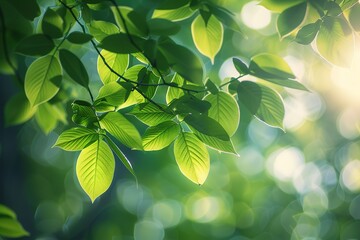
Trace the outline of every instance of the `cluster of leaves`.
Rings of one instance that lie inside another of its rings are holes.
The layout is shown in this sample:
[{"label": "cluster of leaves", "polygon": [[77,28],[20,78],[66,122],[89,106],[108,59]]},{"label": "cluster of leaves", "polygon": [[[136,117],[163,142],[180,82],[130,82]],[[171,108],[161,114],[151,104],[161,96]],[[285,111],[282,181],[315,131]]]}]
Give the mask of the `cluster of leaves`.
[{"label": "cluster of leaves", "polygon": [[22,226],[17,219],[17,217],[15,213],[9,208],[4,205],[0,204],[0,237],[15,238],[20,237],[29,236],[29,234]]},{"label": "cluster of leaves", "polygon": [[[72,120],[77,126],[64,131],[54,145],[68,151],[81,151],[76,163],[76,174],[83,189],[93,201],[108,189],[113,179],[115,164],[114,153],[135,177],[134,172],[130,162],[120,149],[117,142],[131,149],[143,151],[156,151],[167,147],[173,142],[174,155],[181,172],[194,183],[201,184],[206,180],[210,166],[208,147],[227,153],[236,154],[231,138],[237,130],[240,119],[239,103],[258,119],[273,127],[283,128],[284,106],[280,94],[262,83],[243,80],[246,76],[250,75],[277,85],[302,90],[307,89],[298,82],[287,63],[279,56],[267,53],[255,54],[247,64],[238,57],[233,57],[233,64],[240,74],[219,85],[209,79],[200,57],[189,48],[176,42],[176,34],[191,21],[192,38],[196,49],[213,63],[222,46],[225,28],[233,31],[242,32],[230,11],[209,1],[191,0],[163,1],[143,12],[139,9],[119,5],[115,1],[87,0],[58,0],[55,5],[41,11],[35,0],[22,1],[4,1],[1,7],[12,9],[20,19],[14,29],[6,26],[2,12],[3,36],[11,35],[15,54],[37,57],[27,69],[22,91],[7,102],[5,113],[5,119],[8,125],[20,124],[34,117],[45,133],[51,132],[59,122],[69,125],[66,116],[66,104],[72,100]],[[278,18],[278,29],[281,37],[286,37],[296,32],[295,41],[307,45],[317,36],[319,52],[330,61],[337,63],[342,54],[330,51],[338,42],[323,43],[325,37],[347,39],[345,18],[336,12],[335,1],[280,1],[265,0],[261,3],[270,9],[281,12]],[[89,87],[90,78],[82,60],[73,50],[80,46],[89,46],[98,54],[97,71],[103,87],[95,90]],[[17,73],[8,39],[4,37],[2,41],[2,73],[11,74]],[[92,102],[81,99],[71,99],[65,80],[69,78],[88,92]],[[318,10],[320,18],[317,22],[303,25],[310,5]],[[145,133],[140,133],[136,126],[129,120],[127,115],[132,115],[147,126]],[[359,4],[344,0],[339,6],[339,11],[351,5],[351,12],[358,11]],[[357,13],[349,13],[349,20],[358,31]],[[92,91],[96,91],[97,97],[93,97]],[[36,22],[36,30],[32,29]]]}]

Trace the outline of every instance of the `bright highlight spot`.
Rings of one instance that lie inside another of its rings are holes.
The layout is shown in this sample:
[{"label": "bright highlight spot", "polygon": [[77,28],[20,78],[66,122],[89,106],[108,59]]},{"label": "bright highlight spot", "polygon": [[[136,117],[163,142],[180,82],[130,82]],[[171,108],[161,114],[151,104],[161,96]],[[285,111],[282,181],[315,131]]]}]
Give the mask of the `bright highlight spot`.
[{"label": "bright highlight spot", "polygon": [[354,108],[347,108],[342,112],[337,121],[337,127],[340,134],[344,137],[348,139],[353,139],[359,136],[360,132],[359,128],[358,130],[358,126],[360,123],[360,112],[358,109]]},{"label": "bright highlight spot", "polygon": [[299,193],[305,193],[319,188],[322,182],[322,176],[320,171],[317,166],[313,163],[309,163],[301,167],[300,171],[295,174],[293,178],[293,182],[294,186]]},{"label": "bright highlight spot", "polygon": [[258,5],[258,1],[253,1],[244,5],[241,12],[241,20],[250,28],[258,30],[258,29],[262,29],[269,25],[269,24],[271,20],[271,12],[262,6]]},{"label": "bright highlight spot", "polygon": [[187,204],[186,213],[187,217],[193,220],[201,223],[205,223],[213,221],[220,215],[221,211],[220,207],[220,203],[218,199],[214,197],[202,197],[197,199],[191,198],[190,198]]},{"label": "bright highlight spot", "polygon": [[358,160],[352,160],[354,161],[350,161],[343,169],[341,174],[341,178],[343,183],[345,187],[351,191],[355,192],[360,190],[360,161]]}]

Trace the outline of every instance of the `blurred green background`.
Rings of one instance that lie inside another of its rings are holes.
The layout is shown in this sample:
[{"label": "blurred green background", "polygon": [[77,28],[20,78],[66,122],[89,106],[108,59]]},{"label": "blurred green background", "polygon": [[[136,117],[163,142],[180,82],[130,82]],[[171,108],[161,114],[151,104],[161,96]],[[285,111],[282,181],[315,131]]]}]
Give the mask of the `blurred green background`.
[{"label": "blurred green background", "polygon": [[[235,240],[260,239],[360,239],[360,146],[359,142],[360,104],[360,42],[358,36],[354,64],[347,69],[332,66],[319,56],[311,46],[304,46],[279,39],[275,26],[276,15],[251,1],[222,0],[218,2],[235,13],[237,19],[247,38],[240,34],[226,31],[223,46],[212,67],[208,59],[203,58],[212,79],[219,83],[228,77],[237,75],[230,58],[236,56],[248,61],[255,54],[263,52],[275,53],[285,58],[300,81],[312,91],[306,92],[280,88],[270,85],[281,92],[286,107],[285,126],[286,132],[268,126],[252,117],[240,106],[241,114],[240,126],[233,139],[240,157],[211,151],[211,170],[207,180],[203,186],[197,186],[182,176],[172,155],[172,147],[156,152],[144,152],[132,151],[121,146],[133,165],[138,177],[138,184],[127,170],[118,161],[112,187],[93,204],[80,187],[75,175],[75,163],[78,153],[66,152],[52,146],[64,127],[60,125],[46,137],[33,120],[19,127],[4,128],[4,121],[1,117],[0,202],[13,209],[24,226],[32,235],[27,239],[133,239],[142,240],[179,239],[226,239]],[[95,68],[87,67],[96,64],[96,54],[89,46],[75,51],[81,54],[92,80],[92,89],[98,89],[100,82]],[[11,78],[2,77],[0,84],[1,112],[9,98],[18,91]],[[189,26],[176,36],[177,41],[194,48]],[[81,89],[75,87],[72,91],[73,97],[86,100]],[[190,26],[190,19],[184,24]]]}]

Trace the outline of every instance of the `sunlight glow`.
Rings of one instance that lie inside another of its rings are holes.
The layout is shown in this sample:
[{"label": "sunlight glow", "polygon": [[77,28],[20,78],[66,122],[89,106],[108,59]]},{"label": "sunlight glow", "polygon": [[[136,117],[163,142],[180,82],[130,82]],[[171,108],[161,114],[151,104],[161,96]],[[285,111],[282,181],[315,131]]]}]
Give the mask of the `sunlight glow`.
[{"label": "sunlight glow", "polygon": [[353,107],[349,107],[342,112],[338,118],[337,123],[337,127],[340,134],[344,137],[348,139],[354,139],[359,136],[360,132],[358,128],[358,124],[360,123],[360,111],[357,107],[351,108]]},{"label": "sunlight glow", "polygon": [[360,160],[355,160],[351,161],[344,167],[342,171],[341,176],[342,181],[346,188],[350,190],[351,191],[355,192],[360,190]]},{"label": "sunlight glow", "polygon": [[271,12],[262,6],[258,5],[258,1],[253,1],[244,5],[241,12],[241,20],[250,28],[258,30],[258,29],[262,29],[269,25],[269,24],[271,20]]}]

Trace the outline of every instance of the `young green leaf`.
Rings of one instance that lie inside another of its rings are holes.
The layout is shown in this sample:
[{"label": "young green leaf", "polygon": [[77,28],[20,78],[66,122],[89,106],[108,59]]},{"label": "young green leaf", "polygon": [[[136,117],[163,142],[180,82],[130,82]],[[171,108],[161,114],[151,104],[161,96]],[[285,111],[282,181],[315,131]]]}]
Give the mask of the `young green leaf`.
[{"label": "young green leaf", "polygon": [[13,218],[5,217],[0,216],[0,236],[3,237],[10,238],[14,238],[25,237],[30,235],[29,232],[26,231],[18,220]]},{"label": "young green leaf", "polygon": [[210,136],[215,137],[219,139],[224,141],[228,141],[230,139],[228,134],[224,128],[215,120],[203,114],[188,114],[184,119],[184,120],[187,124],[191,126],[201,133]]},{"label": "young green leaf", "polygon": [[305,0],[262,0],[259,4],[270,10],[276,12],[282,12],[286,9],[290,8],[301,3],[305,2]]},{"label": "young green leaf", "polygon": [[[174,99],[178,99],[182,96],[184,95],[184,91],[181,89],[173,87],[168,87],[166,95],[166,103],[168,104],[174,100]],[[175,73],[171,81],[172,84],[176,84],[178,86],[182,86],[184,83],[184,79],[180,75]]]},{"label": "young green leaf", "polygon": [[107,142],[112,150],[116,154],[123,164],[134,177],[136,178],[136,175],[130,162],[127,158],[114,142],[111,139],[111,138],[105,135],[105,138]]},{"label": "young green leaf", "polygon": [[16,48],[16,52],[17,52],[21,54],[33,56],[42,56],[48,54],[55,46],[53,40],[47,36],[43,34],[36,34],[28,36],[19,42]]},{"label": "young green leaf", "polygon": [[308,24],[302,27],[298,32],[295,39],[296,42],[301,44],[306,45],[310,44],[315,38],[320,28],[321,22],[319,19],[317,22]]},{"label": "young green leaf", "polygon": [[203,68],[202,63],[198,57],[191,51],[189,49],[177,44],[168,37],[165,37],[159,40],[159,51],[163,54],[171,68],[187,80],[198,85],[203,85]]},{"label": "young green leaf", "polygon": [[262,85],[253,82],[247,81],[242,81],[238,86],[238,98],[241,103],[256,117],[260,120],[271,126],[276,127],[283,129],[283,124],[285,111],[283,101],[281,97],[278,93],[271,89]]},{"label": "young green leaf", "polygon": [[62,37],[64,28],[64,22],[60,15],[56,12],[50,8],[48,8],[45,13],[42,20],[41,25],[43,33],[54,38],[58,38]]},{"label": "young green leaf", "polygon": [[250,72],[248,67],[244,62],[237,58],[232,58],[234,66],[240,75],[245,75],[250,73],[248,72]]},{"label": "young green leaf", "polygon": [[80,101],[78,100],[73,102],[71,106],[73,111],[72,121],[77,124],[86,127],[91,127],[96,126],[98,125],[97,120],[98,122],[97,117],[90,103],[89,103],[85,101]]},{"label": "young green leaf", "polygon": [[213,14],[206,21],[200,13],[193,21],[191,27],[192,37],[196,47],[199,51],[201,53],[206,56],[210,58],[213,65],[214,63],[214,58],[221,48],[223,40],[224,29],[221,23]]},{"label": "young green leaf", "polygon": [[200,185],[204,183],[208,175],[210,167],[210,160],[208,152],[205,145],[192,133],[186,132],[182,132],[179,136],[175,141],[174,148],[174,153],[176,161],[179,167],[182,174],[195,183]]},{"label": "young green leaf", "polygon": [[81,61],[76,55],[69,51],[65,49],[60,49],[59,54],[60,61],[62,66],[69,76],[76,82],[82,86],[86,88],[88,88],[89,81],[89,77],[87,72],[86,69]]},{"label": "young green leaf", "polygon": [[54,146],[61,148],[67,151],[77,151],[81,150],[85,148],[97,140],[98,140],[98,133],[94,130],[82,127],[76,127],[67,130],[61,133],[61,134],[58,138]]},{"label": "young green leaf", "polygon": [[58,122],[57,113],[53,106],[47,102],[44,103],[38,106],[37,112],[35,113],[35,117],[36,121],[43,132],[47,135],[53,130],[54,130],[57,125]]},{"label": "young green leaf", "polygon": [[[143,103],[145,104],[140,104],[135,106],[129,113],[129,114],[134,115],[137,119],[146,124],[149,126],[154,126],[166,121],[172,120],[175,116],[173,114],[167,113],[163,111],[157,106],[151,103]],[[166,107],[165,105],[159,104],[159,105],[165,109]]]},{"label": "young green leaf", "polygon": [[236,131],[238,127],[240,119],[240,111],[236,100],[229,94],[221,91],[216,94],[209,94],[203,99],[211,103],[211,106],[208,112],[208,117],[212,118],[218,122],[226,131],[229,136],[232,136]]},{"label": "young green leaf", "polygon": [[158,18],[165,19],[176,22],[177,21],[181,21],[191,17],[194,13],[194,11],[188,6],[190,5],[185,5],[177,8],[171,9],[161,9],[161,5],[160,8],[154,10],[152,17],[153,18]]},{"label": "young green leaf", "polygon": [[8,126],[21,124],[27,121],[35,114],[36,110],[36,108],[31,106],[29,102],[24,93],[20,93],[16,95],[15,95],[6,103],[4,112],[5,126]]},{"label": "young green leaf", "polygon": [[0,217],[6,217],[16,219],[17,217],[15,212],[6,206],[1,204],[0,205]]},{"label": "young green leaf", "polygon": [[[120,27],[121,31],[127,34],[134,35],[141,37],[147,37],[149,32],[146,19],[144,15],[137,12],[133,9],[129,7],[123,7],[125,6],[117,7],[111,6],[111,10],[113,14],[117,24]],[[122,17],[119,15],[119,11],[121,13]],[[125,20],[125,24],[124,22],[123,20]],[[126,24],[126,29],[125,27]]]},{"label": "young green leaf", "polygon": [[340,17],[326,17],[322,23],[318,34],[316,39],[316,43],[317,49],[319,53],[324,59],[333,64],[337,65],[341,67],[347,67],[351,66],[353,60],[354,54],[354,37],[352,32],[346,20]]},{"label": "young green leaf", "polygon": [[108,112],[100,121],[100,123],[101,127],[105,129],[118,140],[125,145],[132,149],[141,150],[143,150],[141,137],[138,131],[135,126],[120,113],[116,112]]},{"label": "young green leaf", "polygon": [[13,5],[20,14],[28,20],[33,21],[35,17],[39,16],[41,13],[39,6],[36,0],[29,0],[25,1],[17,0],[18,1],[14,0],[12,1],[8,1],[9,3]]},{"label": "young green leaf", "polygon": [[89,146],[82,150],[77,160],[76,169],[76,173],[81,186],[90,198],[92,202],[109,188],[113,179],[114,172],[115,168],[115,163],[113,154],[111,150],[107,144],[103,140],[99,139],[93,143]]},{"label": "young green leaf", "polygon": [[[107,51],[108,50],[103,50],[102,49],[101,54],[106,61],[107,64],[117,73],[121,75],[123,75],[129,64],[129,55],[127,54],[119,54]],[[109,69],[105,64],[101,56],[99,54],[97,61],[97,68],[101,81],[105,84],[116,81],[119,77],[115,74],[109,70]]]},{"label": "young green leaf", "polygon": [[110,22],[102,21],[91,21],[87,26],[91,34],[97,40],[95,41],[101,42],[106,36],[114,34],[119,33],[119,28],[114,24]]},{"label": "young green leaf", "polygon": [[175,111],[176,113],[181,114],[186,113],[184,114],[191,113],[196,114],[203,113],[207,113],[211,106],[211,104],[205,100],[198,99],[198,98],[190,94],[187,94],[173,101],[171,103],[168,107],[171,111]]},{"label": "young green leaf", "polygon": [[212,81],[210,80],[212,79],[208,79],[206,83],[206,89],[212,94],[217,94],[219,91],[219,89],[217,85]]},{"label": "young green leaf", "polygon": [[277,23],[277,29],[279,34],[281,38],[283,38],[291,34],[295,29],[301,25],[305,18],[307,10],[307,2],[304,2],[286,9],[278,16]]},{"label": "young green leaf", "polygon": [[97,105],[100,101],[105,99],[106,102],[111,105],[117,107],[121,105],[126,101],[128,96],[129,96],[130,91],[121,86],[118,82],[110,82],[100,88],[98,97],[96,98],[95,105]]},{"label": "young green leaf", "polygon": [[[108,36],[104,38],[98,46],[111,52],[123,54],[126,54],[139,52],[139,49],[134,46],[134,45],[127,35],[123,33],[120,33],[116,34],[108,35]],[[132,39],[139,48],[142,49],[144,44],[145,40],[135,36],[132,36]]]},{"label": "young green leaf", "polygon": [[75,44],[83,44],[89,42],[93,37],[92,35],[76,31],[71,33],[70,33],[67,38],[68,41]]},{"label": "young green leaf", "polygon": [[27,70],[25,77],[25,82],[24,86],[26,95],[30,102],[33,107],[48,100],[55,96],[59,89],[62,74],[62,70],[59,62],[56,57],[50,56],[46,56],[37,59],[31,64]]},{"label": "young green leaf", "polygon": [[210,11],[222,24],[230,29],[243,35],[245,34],[241,31],[241,30],[236,20],[235,19],[234,14],[224,8],[214,4],[210,1],[207,1],[206,4]]},{"label": "young green leaf", "polygon": [[166,147],[171,144],[178,135],[180,131],[180,126],[176,123],[173,121],[167,121],[159,124],[158,125],[149,127],[145,132],[144,136],[143,137],[143,146],[145,151],[151,151],[160,150]]}]

